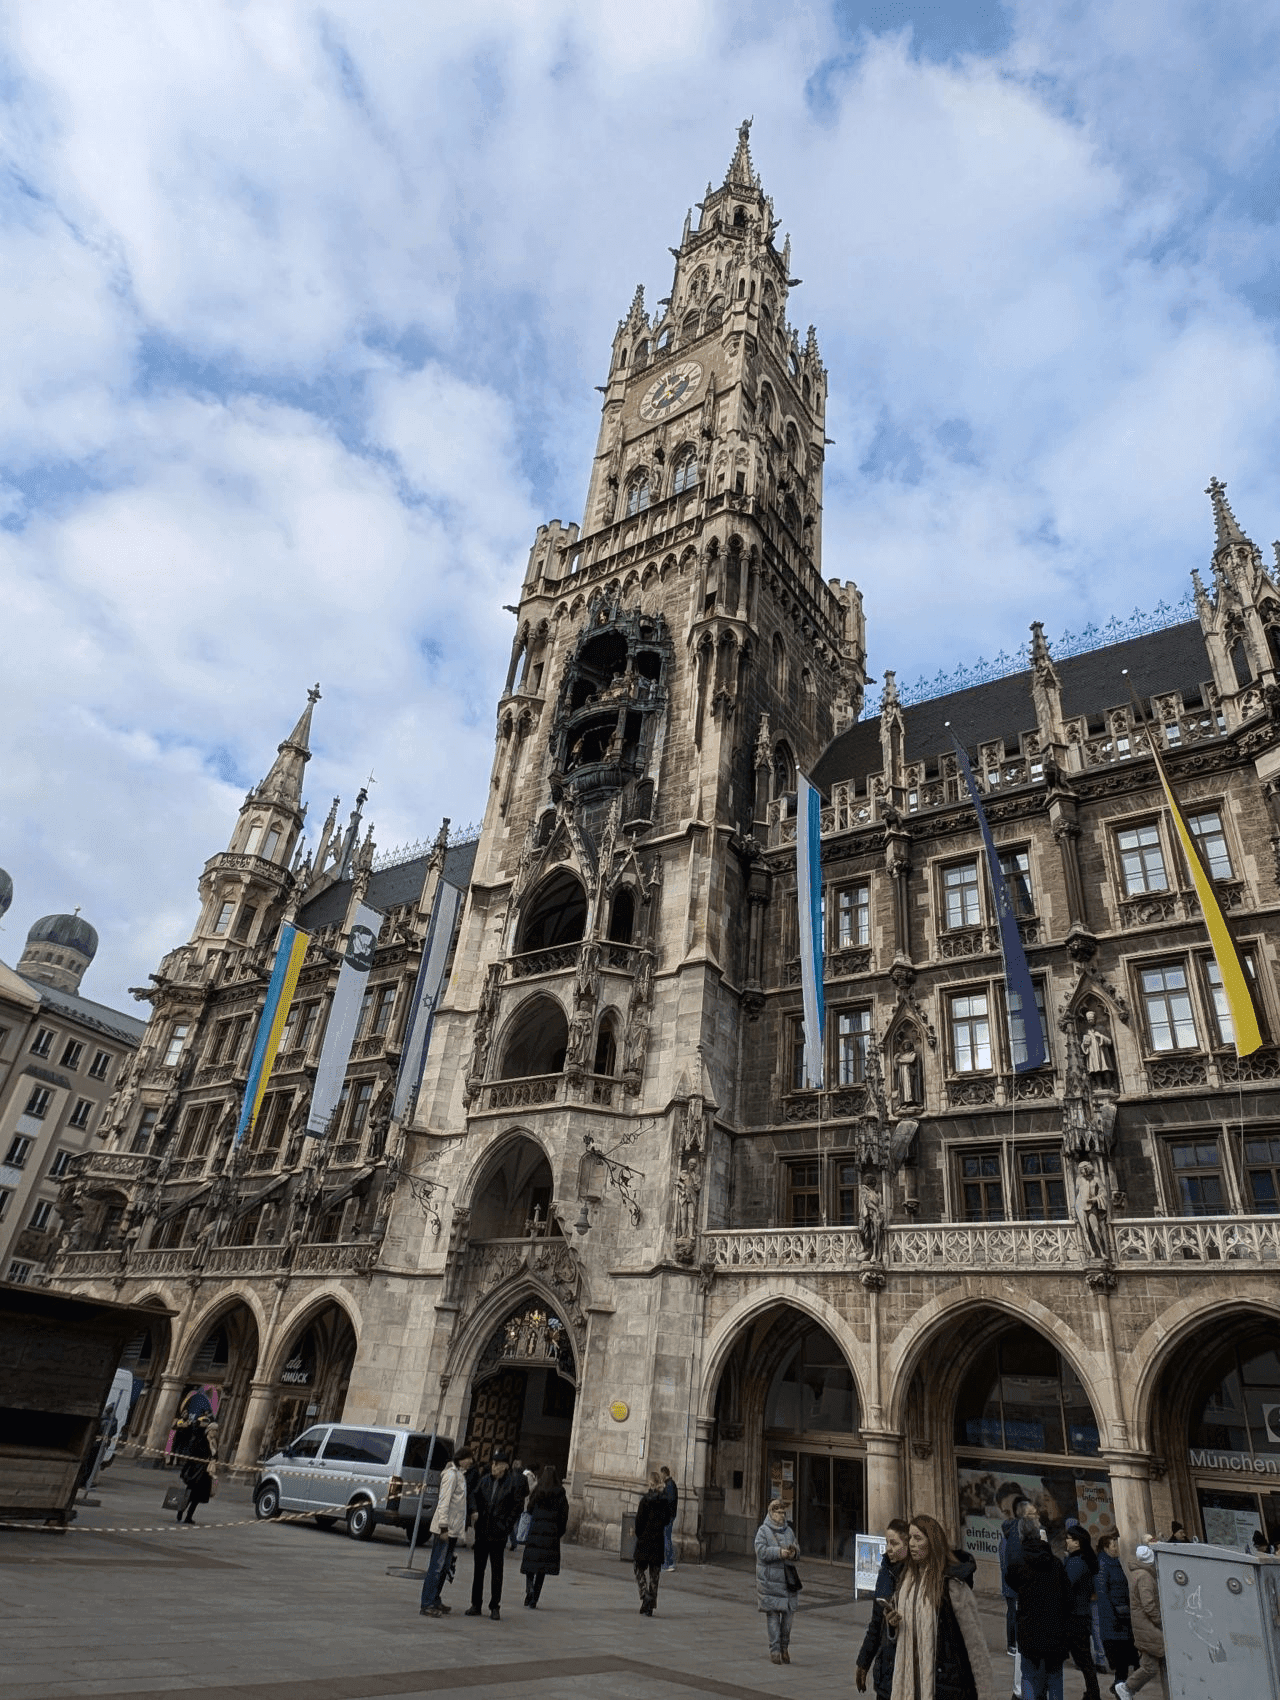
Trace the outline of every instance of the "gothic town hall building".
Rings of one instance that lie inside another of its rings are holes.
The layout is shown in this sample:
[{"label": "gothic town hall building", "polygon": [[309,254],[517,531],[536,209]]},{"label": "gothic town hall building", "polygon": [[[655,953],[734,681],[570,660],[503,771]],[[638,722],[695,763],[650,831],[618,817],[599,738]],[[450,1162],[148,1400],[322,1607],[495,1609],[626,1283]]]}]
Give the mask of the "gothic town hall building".
[{"label": "gothic town hall building", "polygon": [[[201,877],[197,926],[151,977],[152,1019],[99,1142],[65,1184],[57,1286],[156,1306],[157,1324],[130,1349],[147,1387],[133,1436],[159,1447],[186,1388],[215,1387],[231,1452],[244,1465],[314,1420],[429,1425],[566,1470],[578,1539],[612,1546],[653,1462],[667,1463],[683,1487],[677,1537],[687,1558],[745,1549],[771,1494],[791,1501],[805,1555],[850,1563],[853,1536],[907,1510],[932,1510],[994,1571],[995,1532],[1017,1488],[1034,1497],[1056,1536],[1068,1517],[1133,1538],[1176,1517],[1216,1541],[1280,1522],[1280,583],[1212,483],[1213,543],[1182,620],[1059,658],[1036,625],[1023,671],[907,705],[887,675],[876,714],[865,714],[864,621],[858,588],[822,571],[825,371],[816,335],[789,327],[790,243],[779,249],[744,127],[726,177],[683,228],[669,297],[650,315],[639,290],[615,336],[581,524],[541,526],[528,557],[480,839],[380,864],[356,816],[301,856],[302,790],[313,704]],[[803,1087],[794,849],[796,767],[820,786],[826,911],[826,1087]],[[1269,1045],[1241,1062],[1190,878],[1160,802],[1149,740],[1159,740],[1245,955]],[[362,899],[385,917],[337,1123],[322,1142],[302,1135],[342,939]],[[1026,1031],[1006,1011],[993,903],[972,809],[959,787],[948,722],[977,771],[1036,986],[1048,1062],[1016,1073]],[[312,935],[283,1051],[250,1148],[233,1152],[232,1133],[277,922],[286,914]],[[399,1124],[390,1097],[428,917],[441,881],[466,891],[417,1107]]]}]

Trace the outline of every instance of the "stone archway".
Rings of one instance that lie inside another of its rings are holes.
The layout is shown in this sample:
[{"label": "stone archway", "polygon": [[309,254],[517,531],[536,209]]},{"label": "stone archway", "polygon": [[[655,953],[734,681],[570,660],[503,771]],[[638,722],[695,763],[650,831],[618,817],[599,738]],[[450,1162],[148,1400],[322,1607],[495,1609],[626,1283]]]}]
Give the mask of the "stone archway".
[{"label": "stone archway", "polygon": [[154,1308],[157,1312],[155,1319],[140,1331],[126,1345],[120,1366],[134,1375],[136,1394],[126,1430],[127,1443],[142,1446],[160,1393],[161,1380],[168,1368],[172,1346],[172,1327],[167,1305],[162,1297],[152,1294],[138,1301],[145,1308]]},{"label": "stone archway", "polygon": [[264,1414],[260,1452],[267,1457],[312,1423],[341,1420],[357,1348],[356,1328],[346,1308],[330,1296],[309,1307],[305,1314],[290,1325],[283,1345],[268,1368],[271,1402]]},{"label": "stone archway", "polygon": [[530,1468],[554,1465],[562,1480],[567,1476],[578,1380],[573,1331],[555,1309],[537,1294],[527,1292],[492,1330],[471,1375],[466,1436],[482,1464],[498,1446]]},{"label": "stone archway", "polygon": [[243,1298],[235,1298],[210,1313],[188,1334],[188,1344],[178,1371],[182,1383],[177,1402],[177,1412],[207,1410],[217,1416],[219,1452],[224,1459],[234,1452],[244,1423],[259,1353],[259,1326],[253,1310]]}]

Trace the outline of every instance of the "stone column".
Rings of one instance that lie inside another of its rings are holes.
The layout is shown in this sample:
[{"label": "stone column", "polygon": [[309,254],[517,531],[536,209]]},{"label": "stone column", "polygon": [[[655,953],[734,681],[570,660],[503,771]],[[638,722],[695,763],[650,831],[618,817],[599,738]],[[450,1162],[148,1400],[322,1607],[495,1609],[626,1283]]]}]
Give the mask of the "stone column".
[{"label": "stone column", "polygon": [[1110,1472],[1111,1490],[1115,1519],[1126,1561],[1131,1560],[1135,1548],[1144,1534],[1154,1528],[1151,1480],[1155,1460],[1147,1453],[1109,1451],[1100,1455]]},{"label": "stone column", "polygon": [[861,1435],[867,1446],[867,1484],[866,1533],[883,1533],[890,1519],[907,1515],[904,1503],[902,1458],[903,1436],[892,1430],[864,1430]]},{"label": "stone column", "polygon": [[1068,802],[1058,801],[1051,806],[1052,827],[1053,835],[1059,846],[1067,899],[1069,927],[1087,927],[1085,900],[1079,858],[1079,841],[1081,829],[1075,817],[1075,805],[1073,799]]},{"label": "stone column", "polygon": [[163,1451],[168,1434],[173,1425],[179,1399],[187,1378],[181,1375],[167,1373],[161,1376],[151,1419],[145,1439],[146,1453],[154,1463],[158,1454]]},{"label": "stone column", "polygon": [[[712,1537],[722,1531],[710,1527],[711,1520],[707,1513],[711,1453],[716,1434],[716,1422],[714,1418],[696,1418],[695,1423],[695,1443],[693,1473],[693,1494],[700,1509],[697,1526],[698,1536],[695,1556],[699,1562],[704,1561],[715,1548]],[[687,1550],[686,1543],[680,1542],[682,1550]],[[684,1496],[685,1504],[690,1496]]]},{"label": "stone column", "polygon": [[253,1381],[250,1385],[248,1402],[233,1463],[239,1466],[251,1466],[256,1464],[264,1433],[277,1390],[273,1383]]}]

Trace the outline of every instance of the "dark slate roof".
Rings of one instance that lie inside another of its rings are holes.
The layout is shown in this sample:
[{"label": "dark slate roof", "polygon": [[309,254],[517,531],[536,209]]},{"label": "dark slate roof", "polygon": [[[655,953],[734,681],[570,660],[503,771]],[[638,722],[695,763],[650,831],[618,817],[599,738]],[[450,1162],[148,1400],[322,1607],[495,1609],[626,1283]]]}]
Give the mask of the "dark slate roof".
[{"label": "dark slate roof", "polygon": [[42,1006],[90,1030],[104,1034],[134,1048],[138,1046],[145,1030],[145,1022],[87,999],[77,994],[56,989],[22,975],[22,979],[40,996]]},{"label": "dark slate roof", "polygon": [[[1193,699],[1212,676],[1199,621],[1190,621],[1054,663],[1061,681],[1064,716],[1097,715],[1129,701],[1122,669],[1128,668],[1134,691],[1144,700],[1157,693],[1181,692]],[[932,761],[949,749],[952,733],[972,754],[978,744],[1003,738],[1014,751],[1019,734],[1035,728],[1031,669],[904,708],[907,762]],[[856,778],[860,786],[869,774],[882,770],[879,717],[857,722],[831,742],[815,765],[811,780],[828,796],[833,783]]]},{"label": "dark slate roof", "polygon": [[[398,906],[418,902],[425,882],[430,852],[371,874],[367,901],[370,907],[383,914]],[[343,921],[350,900],[352,881],[347,879],[335,883],[300,909],[299,921],[304,930],[315,930]],[[448,848],[445,856],[444,879],[465,892],[469,885],[479,841],[471,840]]]},{"label": "dark slate roof", "polygon": [[55,914],[40,918],[32,925],[27,936],[27,946],[47,943],[74,950],[92,961],[98,949],[99,937],[95,929],[79,915]]}]

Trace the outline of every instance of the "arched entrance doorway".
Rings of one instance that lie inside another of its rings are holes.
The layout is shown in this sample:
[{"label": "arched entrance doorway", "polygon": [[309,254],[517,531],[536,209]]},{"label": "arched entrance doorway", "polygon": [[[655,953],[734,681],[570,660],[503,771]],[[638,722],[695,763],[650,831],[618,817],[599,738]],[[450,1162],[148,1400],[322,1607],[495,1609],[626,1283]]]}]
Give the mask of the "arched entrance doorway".
[{"label": "arched entrance doorway", "polygon": [[274,1401],[265,1427],[263,1456],[270,1456],[311,1424],[341,1420],[357,1344],[355,1331],[345,1310],[333,1301],[295,1329],[277,1369]]},{"label": "arched entrance doorway", "polygon": [[1097,1537],[1116,1530],[1109,1473],[1101,1463],[1099,1427],[1090,1395],[1073,1367],[1047,1336],[1001,1311],[989,1310],[964,1315],[965,1350],[950,1360],[926,1349],[915,1373],[908,1398],[908,1431],[917,1455],[936,1456],[941,1469],[941,1502],[935,1514],[979,1561],[979,1580],[984,1587],[999,1587],[998,1546],[1001,1528],[1019,1497],[1034,1502],[1055,1551],[1062,1556],[1067,1519],[1075,1519]]},{"label": "arched entrance doorway", "polygon": [[1280,1540],[1280,1321],[1246,1308],[1230,1316],[1217,1315],[1192,1334],[1171,1357],[1159,1379],[1153,1409],[1153,1450],[1168,1461],[1175,1512],[1191,1532],[1198,1528],[1207,1542],[1236,1548],[1247,1547],[1255,1530],[1263,1530],[1271,1543]]},{"label": "arched entrance doorway", "polygon": [[852,1368],[833,1336],[798,1309],[780,1304],[754,1320],[734,1347],[722,1370],[716,1397],[716,1445],[711,1464],[711,1485],[724,1495],[723,1544],[730,1551],[749,1552],[770,1498],[779,1497],[791,1507],[797,1536],[806,1559],[853,1564],[856,1532],[865,1528],[866,1488],[865,1446],[860,1435],[861,1412]]},{"label": "arched entrance doorway", "polygon": [[466,1435],[482,1464],[499,1446],[530,1469],[552,1464],[563,1479],[567,1473],[578,1375],[570,1332],[560,1316],[537,1296],[531,1295],[511,1311],[490,1337],[472,1376],[471,1406]]},{"label": "arched entrance doorway", "polygon": [[527,1137],[516,1137],[503,1147],[473,1193],[470,1234],[471,1242],[530,1238],[545,1234],[560,1235],[559,1225],[550,1219],[553,1179],[550,1164],[541,1146]]},{"label": "arched entrance doorway", "polygon": [[219,1456],[229,1457],[237,1445],[247,1406],[250,1386],[257,1364],[259,1346],[257,1324],[251,1310],[244,1303],[235,1303],[203,1328],[198,1344],[190,1355],[184,1370],[185,1383],[178,1404],[178,1413],[210,1411],[219,1423]]},{"label": "arched entrance doorway", "polygon": [[[161,1377],[166,1370],[169,1355],[171,1334],[169,1316],[163,1312],[129,1341],[122,1357],[120,1367],[129,1370],[134,1378],[134,1399],[125,1433],[126,1437],[141,1444],[147,1432]],[[159,1306],[163,1301],[154,1298],[142,1300],[144,1306]]]}]

